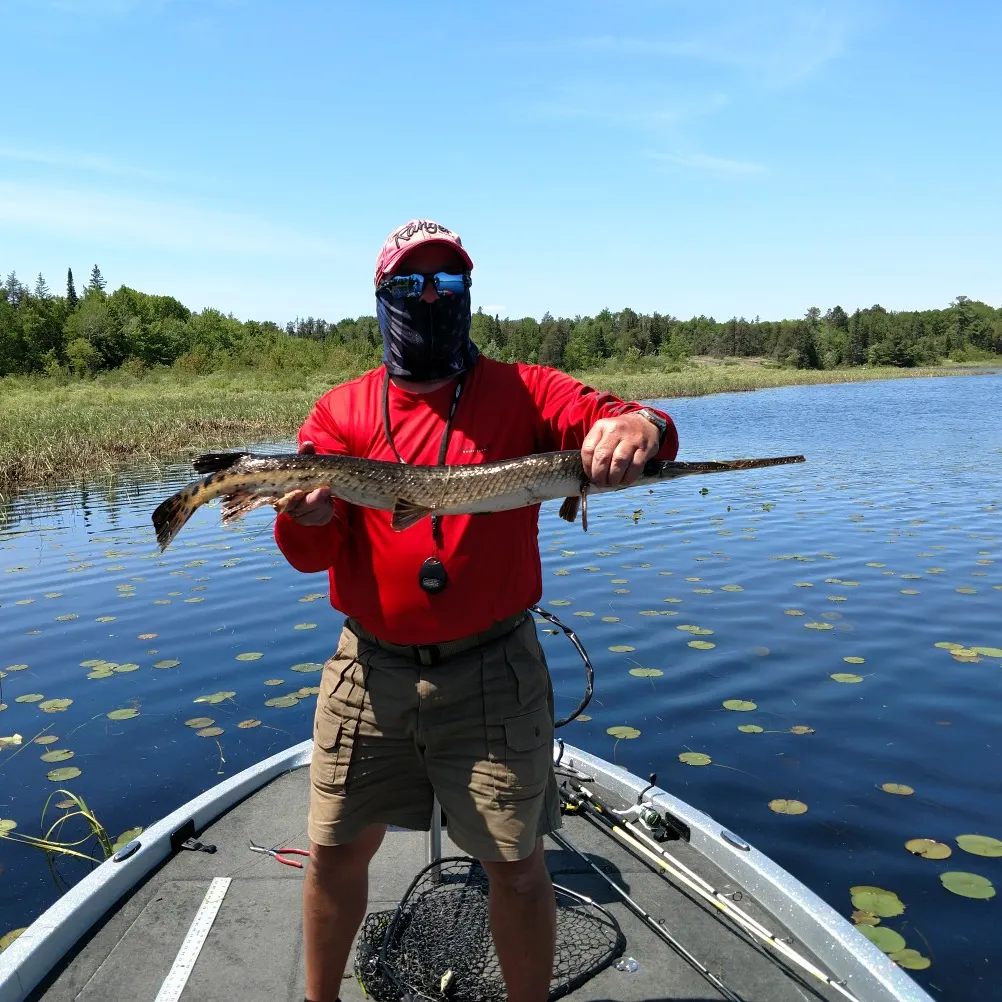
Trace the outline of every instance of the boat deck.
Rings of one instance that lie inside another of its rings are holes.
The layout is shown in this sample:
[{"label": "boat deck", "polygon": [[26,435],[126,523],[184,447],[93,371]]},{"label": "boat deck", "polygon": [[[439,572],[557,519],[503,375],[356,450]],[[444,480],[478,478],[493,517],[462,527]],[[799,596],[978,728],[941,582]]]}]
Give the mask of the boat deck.
[{"label": "boat deck", "polygon": [[[301,920],[302,871],[249,851],[248,843],[308,847],[305,829],[309,770],[300,767],[282,775],[229,810],[196,838],[217,847],[217,852],[182,851],[167,860],[101,921],[54,973],[30,995],[31,1002],[133,1002],[156,999],[213,878],[230,877],[231,882],[180,999],[191,1002],[301,1002],[304,997]],[[664,921],[674,937],[746,1002],[781,1002],[841,998],[835,991],[812,978],[791,976],[764,947],[746,938],[704,904],[671,886],[581,817],[567,816],[562,834],[597,863],[656,918]],[[713,985],[644,926],[584,861],[547,840],[547,863],[556,883],[588,895],[609,909],[626,935],[625,955],[640,962],[635,973],[608,967],[569,997],[582,1000],[707,1002],[723,998]],[[426,834],[393,830],[387,836],[370,870],[370,912],[396,907],[415,874],[426,864]],[[725,893],[741,890],[683,841],[667,843],[671,852]],[[744,894],[739,904],[779,936],[786,932]],[[340,992],[343,1002],[361,1002],[366,997],[349,969]],[[462,855],[444,835],[443,856]],[[810,957],[804,946],[791,939],[794,948]]]}]

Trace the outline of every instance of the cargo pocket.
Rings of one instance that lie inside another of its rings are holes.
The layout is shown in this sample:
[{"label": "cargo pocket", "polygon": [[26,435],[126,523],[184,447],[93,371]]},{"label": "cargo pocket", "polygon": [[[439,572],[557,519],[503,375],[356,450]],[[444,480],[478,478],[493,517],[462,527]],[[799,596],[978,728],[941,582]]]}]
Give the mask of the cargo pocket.
[{"label": "cargo pocket", "polygon": [[553,727],[552,716],[547,707],[541,707],[527,713],[505,718],[503,722],[506,748],[506,781],[503,788],[498,791],[498,800],[511,801],[532,799],[543,791],[548,777],[552,756]]},{"label": "cargo pocket", "polygon": [[[354,661],[334,669],[329,660],[322,682],[314,722],[314,744],[312,770],[314,781],[329,793],[343,794],[348,780],[349,769],[362,709],[363,687],[356,682],[354,675],[362,667]],[[340,696],[347,689],[347,699]]]}]

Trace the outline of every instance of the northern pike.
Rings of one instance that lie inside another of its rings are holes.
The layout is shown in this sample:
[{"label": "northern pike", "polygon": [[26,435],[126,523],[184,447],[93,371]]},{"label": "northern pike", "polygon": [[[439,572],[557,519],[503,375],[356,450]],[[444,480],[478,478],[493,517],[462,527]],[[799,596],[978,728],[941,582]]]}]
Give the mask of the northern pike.
[{"label": "northern pike", "polygon": [[[271,505],[280,511],[282,498],[291,491],[329,487],[332,496],[360,506],[392,512],[391,526],[399,532],[429,516],[498,512],[565,498],[558,514],[573,523],[581,507],[583,528],[587,532],[587,495],[628,488],[595,485],[584,474],[580,450],[565,450],[478,464],[425,466],[364,459],[350,456],[306,454],[260,455],[244,452],[206,454],[194,460],[195,472],[208,475],[193,482],[163,501],[151,516],[161,550],[165,550],[192,514],[204,503],[222,497],[222,522],[226,524],[261,506]],[[804,462],[803,455],[768,458],[696,462],[649,460],[641,476],[628,487],[647,486],[681,476],[752,469]]]}]

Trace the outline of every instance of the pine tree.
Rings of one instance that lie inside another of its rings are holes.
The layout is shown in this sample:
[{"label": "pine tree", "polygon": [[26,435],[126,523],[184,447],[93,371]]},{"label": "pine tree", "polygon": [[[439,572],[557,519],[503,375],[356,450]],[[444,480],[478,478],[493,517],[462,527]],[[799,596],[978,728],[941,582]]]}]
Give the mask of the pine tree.
[{"label": "pine tree", "polygon": [[39,299],[47,299],[51,298],[51,292],[41,272],[40,272],[37,277],[33,295]]},{"label": "pine tree", "polygon": [[103,277],[97,264],[95,264],[92,270],[88,286],[88,290],[103,291],[106,285],[106,281]]},{"label": "pine tree", "polygon": [[66,294],[67,302],[71,310],[77,309],[78,299],[74,284],[72,269],[68,267],[67,278],[67,292]]}]

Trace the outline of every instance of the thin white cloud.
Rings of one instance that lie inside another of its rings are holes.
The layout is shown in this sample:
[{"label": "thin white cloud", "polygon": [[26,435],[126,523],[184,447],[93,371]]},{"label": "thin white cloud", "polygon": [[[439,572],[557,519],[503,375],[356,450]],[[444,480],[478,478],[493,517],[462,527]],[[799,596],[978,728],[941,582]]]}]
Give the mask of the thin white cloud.
[{"label": "thin white cloud", "polygon": [[4,144],[0,144],[0,159],[29,163],[114,176],[126,176],[158,181],[175,180],[174,175],[165,172],[126,163],[101,156],[73,151],[65,151],[49,149],[36,149]]},{"label": "thin white cloud", "polygon": [[[645,36],[604,34],[566,39],[565,45],[594,53],[626,57],[661,57],[693,60],[749,72],[768,86],[786,87],[811,75],[823,65],[846,54],[851,38],[870,15],[856,0],[844,0],[840,3],[825,3],[818,0],[701,0],[697,3],[674,3],[661,21],[671,22]],[[656,20],[648,13],[649,22]]]},{"label": "thin white cloud", "polygon": [[19,227],[114,245],[139,248],[159,247],[173,250],[264,255],[279,257],[334,254],[337,249],[331,242],[294,229],[249,216],[212,210],[177,202],[160,202],[34,183],[0,182],[0,221]]},{"label": "thin white cloud", "polygon": [[757,163],[697,153],[679,153],[654,153],[648,154],[651,158],[663,162],[717,175],[738,176],[763,173],[767,170],[765,166]]}]

